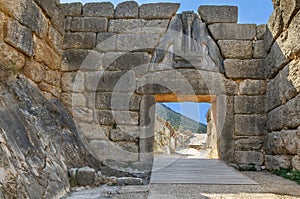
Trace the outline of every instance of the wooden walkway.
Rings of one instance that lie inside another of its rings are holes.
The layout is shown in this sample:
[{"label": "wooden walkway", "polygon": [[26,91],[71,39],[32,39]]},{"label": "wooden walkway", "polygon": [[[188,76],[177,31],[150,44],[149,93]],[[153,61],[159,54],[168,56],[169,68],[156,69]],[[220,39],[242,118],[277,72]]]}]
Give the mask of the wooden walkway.
[{"label": "wooden walkway", "polygon": [[175,155],[170,156],[160,155],[159,156],[155,156],[153,166],[151,180],[150,179],[151,184],[202,184],[225,185],[256,185],[257,183],[233,168],[229,166],[222,161],[213,159],[188,159],[183,156]]}]

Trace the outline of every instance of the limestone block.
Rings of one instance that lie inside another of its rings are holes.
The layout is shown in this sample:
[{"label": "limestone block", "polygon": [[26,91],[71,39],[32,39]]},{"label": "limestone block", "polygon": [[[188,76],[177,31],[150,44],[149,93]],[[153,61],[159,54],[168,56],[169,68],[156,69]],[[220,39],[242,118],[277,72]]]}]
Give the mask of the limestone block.
[{"label": "limestone block", "polygon": [[240,151],[260,151],[262,148],[264,141],[264,137],[247,137],[249,138],[245,138],[237,139],[235,142],[235,150]]},{"label": "limestone block", "polygon": [[98,110],[97,113],[97,119],[99,123],[99,124],[104,125],[112,126],[114,124],[115,120],[113,114],[114,113],[110,110]]},{"label": "limestone block", "polygon": [[22,25],[15,20],[10,19],[7,23],[7,29],[5,37],[5,41],[7,42],[28,56],[33,56],[34,50],[33,37],[32,33],[30,29]]},{"label": "limestone block", "polygon": [[61,99],[64,105],[71,107],[86,107],[87,103],[87,101],[84,95],[80,93],[65,93],[67,92],[63,93],[62,92]]},{"label": "limestone block", "polygon": [[139,123],[139,116],[138,112],[128,111],[121,111],[115,110],[117,111],[113,111],[115,122],[119,125],[138,125]]},{"label": "limestone block", "polygon": [[25,64],[23,72],[25,76],[37,83],[41,82],[44,78],[45,74],[45,69],[46,67],[44,65],[33,61],[27,60]]},{"label": "limestone block", "polygon": [[[268,129],[273,131],[280,130],[286,128],[297,128],[300,124],[300,95],[297,95],[296,97],[290,100],[285,104],[275,109],[268,113],[268,117],[267,124]],[[284,117],[281,116],[285,115],[284,116]]]},{"label": "limestone block", "polygon": [[249,164],[262,165],[264,160],[263,155],[261,152],[251,151],[236,151],[235,154],[235,158],[237,163],[244,164]]},{"label": "limestone block", "polygon": [[154,20],[134,19],[119,19],[115,20],[110,20],[109,23],[108,30],[109,32],[124,33],[139,33],[151,34],[164,33],[167,29],[169,22],[169,20]]},{"label": "limestone block", "polygon": [[4,38],[4,23],[6,20],[6,15],[4,13],[0,12],[0,42],[2,42]]},{"label": "limestone block", "polygon": [[287,28],[289,24],[290,20],[293,16],[295,14],[299,11],[300,7],[300,3],[299,0],[293,0],[289,1],[281,1],[280,4],[280,8],[282,12],[282,19],[284,28]]},{"label": "limestone block", "polygon": [[96,33],[66,33],[64,38],[64,42],[63,47],[65,49],[79,48],[80,49],[91,49],[95,48],[96,44]]},{"label": "limestone block", "polygon": [[72,107],[71,113],[72,113],[73,118],[77,121],[79,121],[91,123],[94,121],[94,111],[92,109],[84,107]]},{"label": "limestone block", "polygon": [[88,17],[99,17],[114,18],[114,6],[112,3],[108,2],[101,2],[97,3],[86,3],[83,7],[83,16]]},{"label": "limestone block", "polygon": [[66,17],[66,16],[77,17],[81,15],[82,11],[82,3],[78,2],[79,3],[75,3],[61,4],[59,5],[59,9],[62,14],[62,15]]},{"label": "limestone block", "polygon": [[198,8],[198,12],[201,18],[204,22],[208,24],[217,23],[237,23],[238,19],[238,7],[236,6],[201,6]]},{"label": "limestone block", "polygon": [[109,70],[124,70],[128,71],[129,70],[133,70],[137,67],[142,67],[150,62],[150,57],[148,53],[144,52],[134,52],[122,53],[114,52],[104,53],[104,67]]},{"label": "limestone block", "polygon": [[224,58],[239,59],[251,59],[253,55],[253,42],[251,41],[246,41],[228,40],[221,40],[217,42],[219,46],[222,54]]},{"label": "limestone block", "polygon": [[138,140],[140,132],[139,130],[140,130],[138,126],[125,126],[119,125],[115,128],[117,129],[111,129],[110,131],[109,138],[113,141],[128,141],[135,142]]},{"label": "limestone block", "polygon": [[259,41],[255,41],[254,46],[253,58],[265,58],[267,56],[267,52],[264,45],[265,45],[264,41],[262,40],[257,40]]},{"label": "limestone block", "polygon": [[81,72],[67,72],[62,74],[61,82],[62,86],[62,90],[66,92],[72,91],[75,92],[83,92],[85,87],[84,86],[84,74]]},{"label": "limestone block", "polygon": [[269,19],[267,24],[267,28],[269,32],[271,37],[275,39],[280,35],[283,30],[283,24],[282,17],[280,9],[275,9],[271,15]]},{"label": "limestone block", "polygon": [[87,50],[75,49],[71,49],[73,50],[65,50],[63,53],[62,58],[61,71],[76,71],[80,69],[81,65],[89,53],[89,51]]},{"label": "limestone block", "polygon": [[65,31],[66,31],[70,32],[71,30],[72,17],[66,17],[64,21],[64,27]]},{"label": "limestone block", "polygon": [[44,81],[54,86],[59,87],[60,87],[61,79],[61,73],[58,71],[49,70],[45,70],[45,72]]},{"label": "limestone block", "polygon": [[50,47],[56,51],[57,53],[62,54],[62,47],[63,41],[63,37],[55,28],[51,27],[49,29],[48,38],[47,42],[49,43]]},{"label": "limestone block", "polygon": [[131,110],[135,111],[139,110],[140,101],[140,97],[138,95],[127,93],[116,93],[118,92],[111,93],[101,92],[97,92],[96,96],[95,107],[98,109],[118,110]]},{"label": "limestone block", "polygon": [[139,35],[133,34],[120,34],[117,36],[117,40],[116,47],[118,51],[127,51],[125,52],[134,51],[138,51],[136,50],[143,51],[153,51],[153,50],[158,44],[160,40],[160,36],[157,34],[137,34]]},{"label": "limestone block", "polygon": [[262,67],[264,66],[263,61],[262,59],[238,60],[240,59],[226,59],[224,62],[225,73],[226,77],[233,79],[265,79],[266,73],[266,68]]},{"label": "limestone block", "polygon": [[2,66],[10,67],[14,67],[19,70],[20,69],[22,69],[25,63],[25,56],[21,53],[9,45],[5,43],[0,42],[0,50],[1,48],[0,55],[0,62]]},{"label": "limestone block", "polygon": [[130,142],[126,141],[128,142],[124,142],[120,141],[122,142],[118,142],[118,144],[122,150],[123,149],[125,151],[127,151],[133,153],[138,153],[138,147],[137,143],[133,142]]},{"label": "limestone block", "polygon": [[116,6],[115,13],[115,18],[127,18],[125,19],[134,18],[138,18],[139,12],[139,4],[134,1],[129,1],[120,3]]},{"label": "limestone block", "polygon": [[118,184],[119,186],[130,185],[143,185],[143,180],[141,178],[127,177],[121,177],[119,178],[118,179]]},{"label": "limestone block", "polygon": [[236,135],[241,136],[264,136],[266,133],[266,116],[264,115],[235,115],[235,129]]},{"label": "limestone block", "polygon": [[235,113],[240,114],[264,114],[265,112],[265,96],[263,95],[259,95],[261,96],[235,96],[234,99],[234,109]]},{"label": "limestone block", "polygon": [[99,82],[93,82],[97,85],[97,91],[116,92],[134,92],[134,91],[136,88],[136,80],[134,71],[129,71],[127,72],[104,72],[99,79]]},{"label": "limestone block", "polygon": [[115,33],[106,32],[102,32],[97,34],[97,44],[95,50],[102,52],[108,52],[115,51],[116,49],[116,44],[117,34]]},{"label": "limestone block", "polygon": [[108,136],[110,128],[111,127],[101,126],[97,123],[90,123],[78,122],[77,124],[77,128],[88,141],[95,140],[108,140]]},{"label": "limestone block", "polygon": [[289,156],[274,155],[276,156],[268,155],[266,155],[265,158],[265,165],[267,169],[273,170],[286,169],[290,169],[291,167],[291,157]]},{"label": "limestone block", "polygon": [[[124,150],[116,143],[110,142],[112,141],[94,140],[96,141],[91,141],[90,144],[93,149],[95,152],[94,154],[97,159],[107,161],[126,162],[134,162],[138,160],[138,153],[134,153]],[[114,163],[110,163],[108,164],[112,164]]]},{"label": "limestone block", "polygon": [[[104,72],[102,71],[97,71],[95,72],[91,72],[85,73],[85,88],[87,91],[91,91],[93,92],[97,91],[97,88],[101,78],[104,78],[102,77]],[[92,100],[93,101],[95,101],[95,94],[94,97]]]},{"label": "limestone block", "polygon": [[153,3],[151,4],[144,4],[140,6],[139,13],[139,17],[145,19],[171,19],[176,13],[180,6],[180,4],[174,3]]},{"label": "limestone block", "polygon": [[237,95],[238,93],[238,85],[235,81],[227,79],[224,79],[225,92],[226,94],[231,96],[233,95]]},{"label": "limestone block", "polygon": [[61,89],[55,86],[49,84],[45,82],[41,82],[38,86],[39,86],[40,90],[43,91],[47,92],[51,94],[55,97],[58,98],[60,97]]},{"label": "limestone block", "polygon": [[264,38],[265,33],[266,33],[267,26],[264,24],[260,25],[257,25],[256,30],[256,36],[257,40],[263,40]]},{"label": "limestone block", "polygon": [[77,179],[78,185],[83,186],[91,185],[93,184],[96,173],[95,169],[87,167],[83,167],[85,168],[79,168],[77,171]]},{"label": "limestone block", "polygon": [[242,95],[262,95],[266,93],[266,81],[262,80],[255,80],[248,79],[241,81],[239,84],[239,94]]},{"label": "limestone block", "polygon": [[47,43],[36,37],[34,37],[35,48],[35,52],[34,59],[38,62],[43,63],[49,67],[50,69],[55,70],[59,69],[61,64],[61,58],[59,54],[57,53],[52,49],[51,49]]},{"label": "limestone block", "polygon": [[294,60],[289,64],[288,69],[289,67],[288,73],[287,80],[291,83],[298,93],[300,92],[300,64],[299,59],[295,60]]},{"label": "limestone block", "polygon": [[294,156],[292,159],[292,167],[297,170],[300,171],[300,156],[296,155],[298,156]]},{"label": "limestone block", "polygon": [[255,38],[256,34],[256,25],[252,24],[243,24],[225,23],[218,23],[210,25],[208,27],[212,35],[215,40],[251,40]]},{"label": "limestone block", "polygon": [[71,25],[71,31],[78,32],[103,32],[107,31],[108,21],[108,19],[104,17],[73,17]]}]

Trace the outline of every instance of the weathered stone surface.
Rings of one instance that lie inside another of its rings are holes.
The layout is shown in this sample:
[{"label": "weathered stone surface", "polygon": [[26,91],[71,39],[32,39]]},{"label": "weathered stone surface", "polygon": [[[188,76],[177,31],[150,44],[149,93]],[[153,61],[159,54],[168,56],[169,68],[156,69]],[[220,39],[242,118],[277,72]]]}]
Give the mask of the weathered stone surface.
[{"label": "weathered stone surface", "polygon": [[45,66],[42,64],[32,61],[27,60],[25,64],[23,72],[25,76],[37,83],[41,82],[44,78],[45,74]]},{"label": "weathered stone surface", "polygon": [[103,125],[114,126],[112,125],[116,122],[115,121],[113,114],[113,111],[109,110],[98,110],[97,113],[97,119],[99,123],[99,124]]},{"label": "weathered stone surface", "polygon": [[289,65],[288,67],[289,67],[288,75],[287,80],[291,83],[298,93],[300,92],[300,63],[298,58],[297,60],[293,60]]},{"label": "weathered stone surface", "polygon": [[234,99],[234,109],[235,113],[240,114],[264,114],[265,112],[265,96],[263,95],[259,95],[261,96],[235,96]]},{"label": "weathered stone surface", "polygon": [[94,82],[94,85],[96,85],[97,91],[116,92],[129,92],[129,93],[133,92],[136,88],[136,80],[134,71],[129,71],[127,72],[105,72],[101,74],[101,76],[98,75],[98,82]]},{"label": "weathered stone surface", "polygon": [[99,109],[118,110],[131,110],[135,111],[139,110],[140,101],[140,97],[138,95],[127,93],[115,93],[117,92],[112,93],[100,92],[96,94],[95,108]]},{"label": "weathered stone surface", "polygon": [[[274,131],[283,129],[288,128],[297,128],[300,124],[300,95],[298,95],[298,96],[292,99],[285,104],[275,109],[268,113],[268,115],[267,126],[269,130]],[[284,116],[284,117],[281,116],[285,115]]]},{"label": "weathered stone surface", "polygon": [[0,62],[2,66],[3,67],[7,68],[10,70],[15,68],[17,70],[21,69],[24,66],[25,62],[25,56],[21,53],[17,51],[17,50],[10,46],[5,43],[0,42],[0,49],[2,49],[0,52]]},{"label": "weathered stone surface", "polygon": [[291,157],[289,156],[285,156],[277,155],[273,156],[269,155],[266,155],[265,158],[265,165],[267,169],[272,170],[289,169],[291,168]]},{"label": "weathered stone surface", "polygon": [[236,135],[241,136],[264,136],[266,133],[266,116],[262,115],[235,115],[235,129]]},{"label": "weathered stone surface", "polygon": [[48,44],[42,40],[36,37],[34,37],[35,48],[35,52],[34,59],[38,62],[43,63],[49,67],[50,69],[55,70],[59,69],[60,67],[61,62],[61,58],[59,54],[54,51],[54,50],[50,48]]},{"label": "weathered stone surface", "polygon": [[141,178],[127,177],[120,177],[122,178],[118,178],[118,185],[122,186],[127,185],[141,185],[143,184],[143,180]]},{"label": "weathered stone surface", "polygon": [[85,168],[79,168],[77,171],[77,179],[78,185],[83,186],[91,185],[93,184],[96,172],[95,169],[87,167],[83,167]]},{"label": "weathered stone surface", "polygon": [[45,82],[41,82],[38,86],[39,86],[40,90],[43,91],[47,92],[51,94],[55,97],[58,98],[60,97],[61,89],[55,86],[49,84]]},{"label": "weathered stone surface", "polygon": [[293,0],[291,1],[282,1],[280,2],[280,6],[282,18],[283,24],[283,28],[287,28],[289,24],[290,20],[291,19],[292,19],[294,15],[298,12],[300,8],[300,4],[299,0]]},{"label": "weathered stone surface", "polygon": [[139,136],[139,127],[137,126],[126,126],[118,125],[116,129],[111,129],[110,131],[109,138],[113,141],[130,141],[134,142],[138,140]]},{"label": "weathered stone surface", "polygon": [[82,11],[82,3],[78,3],[80,2],[76,3],[62,4],[59,5],[60,12],[66,17],[67,16],[77,17],[81,15]]},{"label": "weathered stone surface", "polygon": [[217,42],[219,46],[222,54],[224,58],[241,59],[251,59],[253,55],[253,42],[251,41],[246,41],[228,40],[221,40]]},{"label": "weathered stone surface", "polygon": [[256,25],[252,24],[242,24],[224,23],[218,23],[210,25],[208,27],[212,35],[215,40],[251,40],[255,38],[256,34]]},{"label": "weathered stone surface", "polygon": [[254,45],[253,58],[258,58],[256,59],[263,58],[267,57],[267,52],[264,45],[265,45],[265,44],[263,40],[257,40],[259,41],[255,41]]},{"label": "weathered stone surface", "polygon": [[5,41],[7,42],[28,56],[33,56],[34,50],[33,37],[32,33],[30,29],[22,25],[15,20],[8,20],[7,25],[7,29],[5,37]]},{"label": "weathered stone surface", "polygon": [[96,44],[96,33],[67,33],[64,38],[64,42],[63,47],[65,49],[79,48],[80,49],[91,49],[95,48]]},{"label": "weathered stone surface", "polygon": [[109,130],[110,132],[110,127],[105,126],[101,126],[97,123],[87,123],[79,122],[81,123],[77,123],[77,127],[78,131],[82,133],[83,137],[84,135],[88,141],[97,140],[108,140]]},{"label": "weathered stone surface", "polygon": [[145,19],[169,19],[173,17],[171,16],[174,16],[179,8],[180,4],[174,3],[154,3],[152,4],[144,4],[140,6],[139,13],[139,17]]},{"label": "weathered stone surface", "polygon": [[117,125],[138,125],[139,123],[139,116],[138,112],[128,111],[113,111],[115,121]]},{"label": "weathered stone surface", "polygon": [[245,138],[237,139],[235,142],[235,150],[240,151],[257,151],[261,150],[264,142],[264,138],[262,137],[247,137],[249,138]]},{"label": "weathered stone surface", "polygon": [[201,17],[202,20],[208,24],[215,23],[237,23],[238,19],[238,7],[234,6],[201,6],[198,8],[198,12]]},{"label": "weathered stone surface", "polygon": [[77,121],[79,121],[91,123],[94,121],[94,111],[92,109],[84,107],[72,107],[71,113],[72,113],[73,118]]},{"label": "weathered stone surface", "polygon": [[266,68],[262,67],[264,66],[263,61],[262,59],[243,60],[235,59],[226,59],[224,62],[225,71],[226,77],[236,79],[265,79],[266,73]]},{"label": "weathered stone surface", "polygon": [[266,81],[262,80],[253,80],[248,79],[241,81],[239,84],[239,94],[242,95],[262,95],[266,93]]},{"label": "weathered stone surface", "polygon": [[69,72],[67,73],[63,73],[62,75],[61,82],[62,86],[62,90],[66,92],[70,91],[77,92],[83,92],[84,90],[84,74],[81,72]]},{"label": "weathered stone surface", "polygon": [[45,72],[45,76],[44,81],[48,83],[57,87],[60,87],[61,79],[61,73],[59,71],[47,70]]},{"label": "weathered stone surface", "polygon": [[110,32],[123,33],[144,33],[151,34],[164,33],[166,30],[168,26],[169,22],[169,20],[154,20],[134,19],[118,19],[116,20],[110,20],[109,23],[108,31]]},{"label": "weathered stone surface", "polygon": [[273,37],[269,39],[272,40],[273,40],[277,38],[283,30],[283,23],[280,9],[277,8],[279,7],[276,7],[273,12],[268,21],[267,26],[268,32],[269,32],[271,37]]},{"label": "weathered stone surface", "polygon": [[104,17],[73,17],[71,25],[71,31],[78,32],[103,32],[107,31],[108,21],[108,19]]},{"label": "weathered stone surface", "polygon": [[126,51],[126,52],[139,50],[140,51],[154,51],[152,50],[156,47],[160,40],[160,36],[157,34],[119,34],[117,37],[116,47],[118,51]]},{"label": "weathered stone surface", "polygon": [[134,142],[130,142],[126,141],[128,142],[118,142],[118,144],[120,147],[122,149],[126,151],[134,153],[138,153],[138,144]]},{"label": "weathered stone surface", "polygon": [[261,24],[263,25],[258,25],[256,28],[256,36],[257,40],[263,40],[264,38],[264,37],[267,27],[265,24]]},{"label": "weathered stone surface", "polygon": [[50,26],[49,31],[48,39],[47,41],[49,44],[57,53],[62,54],[62,47],[63,41],[63,37],[55,28],[51,27]]},{"label": "weathered stone surface", "polygon": [[264,160],[263,155],[261,152],[251,151],[236,151],[235,154],[235,158],[237,163],[244,164],[249,164],[262,165]]},{"label": "weathered stone surface", "polygon": [[101,17],[114,18],[114,6],[112,3],[108,2],[101,2],[97,3],[86,3],[83,7],[83,16],[88,17]]},{"label": "weathered stone surface", "polygon": [[0,12],[0,41],[2,42],[4,38],[4,22],[5,22],[7,17],[6,16],[4,13]]},{"label": "weathered stone surface", "polygon": [[102,52],[108,52],[115,51],[116,47],[116,43],[117,35],[116,33],[104,32],[102,32],[97,34],[97,44],[95,50]]},{"label": "weathered stone surface", "polygon": [[132,52],[124,53],[110,52],[104,54],[104,67],[109,70],[134,70],[135,68],[142,67],[149,63],[150,61],[150,57],[148,53],[144,52]]},{"label": "weathered stone surface", "polygon": [[297,134],[297,130],[281,130],[283,131],[269,133],[266,138],[265,140],[264,147],[266,151],[266,153],[272,155],[276,154],[279,155],[296,155],[297,153],[297,149],[299,141],[300,143],[300,138]]},{"label": "weathered stone surface", "polygon": [[289,66],[287,66],[282,70],[281,70],[277,76],[273,79],[268,82],[268,87],[266,97],[266,110],[269,111],[283,104],[284,104],[289,100],[297,95],[297,91],[294,85],[289,81],[288,77],[291,73],[289,70]]},{"label": "weathered stone surface", "polygon": [[123,2],[117,5],[115,11],[115,18],[127,18],[125,19],[134,18],[138,18],[139,12],[139,6],[137,2],[133,1],[126,1],[128,2]]},{"label": "weathered stone surface", "polygon": [[300,156],[296,155],[298,156],[294,156],[292,159],[292,167],[297,170],[300,171]]},{"label": "weathered stone surface", "polygon": [[87,103],[87,99],[85,97],[82,93],[65,93],[67,92],[63,93],[62,92],[61,99],[64,105],[71,107],[86,107]]}]

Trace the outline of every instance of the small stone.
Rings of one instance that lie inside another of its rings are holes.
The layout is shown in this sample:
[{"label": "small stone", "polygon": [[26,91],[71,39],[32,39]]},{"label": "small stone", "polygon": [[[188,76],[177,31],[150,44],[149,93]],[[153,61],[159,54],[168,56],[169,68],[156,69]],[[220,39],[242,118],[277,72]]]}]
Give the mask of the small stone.
[{"label": "small stone", "polygon": [[263,40],[264,38],[264,36],[266,32],[267,26],[264,24],[260,25],[258,25],[256,29],[257,29],[256,34],[257,41],[258,40]]},{"label": "small stone", "polygon": [[300,171],[300,156],[297,155],[293,157],[292,160],[292,167],[298,171]]},{"label": "small stone", "polygon": [[72,187],[74,187],[78,184],[77,179],[77,173],[78,169],[76,168],[72,168],[68,170],[68,173],[70,185]]},{"label": "small stone", "polygon": [[118,178],[116,177],[105,177],[105,184],[106,184],[110,186],[117,185],[118,183]]},{"label": "small stone", "polygon": [[104,184],[105,184],[105,176],[99,171],[98,171],[95,177],[94,181],[94,185],[97,186]]},{"label": "small stone", "polygon": [[93,185],[95,177],[96,174],[95,169],[89,168],[90,167],[86,167],[82,168],[79,168],[77,172],[77,177],[78,185],[83,186]]},{"label": "small stone", "polygon": [[138,18],[139,10],[139,4],[134,1],[126,1],[128,2],[123,2],[117,5],[116,7],[115,14],[115,18],[123,18],[127,19],[134,18]]},{"label": "small stone", "polygon": [[130,185],[141,185],[143,184],[143,180],[141,178],[127,177],[122,177],[118,178],[118,184],[119,186]]}]

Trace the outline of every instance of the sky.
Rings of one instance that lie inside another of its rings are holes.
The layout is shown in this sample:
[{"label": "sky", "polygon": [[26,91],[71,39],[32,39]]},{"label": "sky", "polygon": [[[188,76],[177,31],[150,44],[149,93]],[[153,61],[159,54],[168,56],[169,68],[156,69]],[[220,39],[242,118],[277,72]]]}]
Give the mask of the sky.
[{"label": "sky", "polygon": [[[266,24],[273,10],[272,1],[270,0],[137,0],[139,5],[147,3],[166,2],[173,2],[181,4],[180,8],[178,12],[187,11],[193,11],[197,13],[197,10],[200,5],[231,5],[238,6],[238,10],[239,14],[238,23],[245,24]],[[177,112],[181,113],[195,120],[206,124],[206,113],[210,106],[210,104],[204,103],[163,103]],[[110,1],[108,0],[60,0],[61,3],[80,2],[84,3],[91,2],[105,2]],[[123,0],[110,0],[116,7],[118,3],[125,1]]]}]

